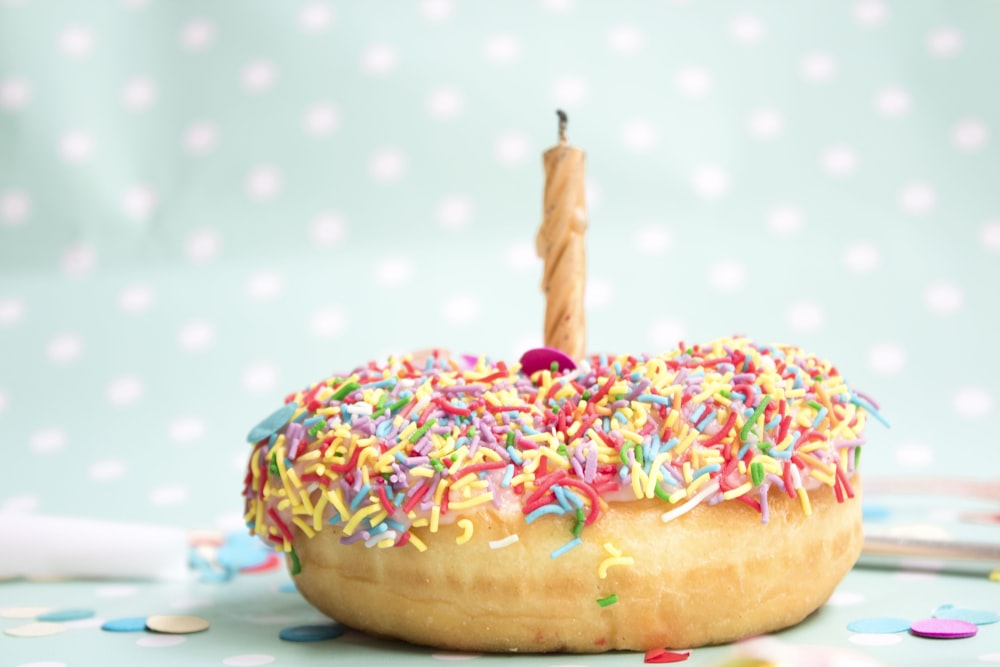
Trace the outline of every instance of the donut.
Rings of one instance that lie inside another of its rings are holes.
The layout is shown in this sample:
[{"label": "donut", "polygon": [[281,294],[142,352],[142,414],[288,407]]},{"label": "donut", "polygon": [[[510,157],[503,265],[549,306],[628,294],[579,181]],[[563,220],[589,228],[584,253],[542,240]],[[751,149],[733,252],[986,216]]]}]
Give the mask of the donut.
[{"label": "donut", "polygon": [[859,556],[862,544],[859,463],[868,416],[881,420],[875,400],[848,385],[832,364],[791,345],[759,345],[747,337],[730,337],[652,355],[591,355],[577,363],[552,352],[535,352],[514,363],[434,353],[421,363],[406,355],[369,363],[286,396],[284,405],[250,431],[251,452],[244,484],[245,517],[249,530],[285,554],[295,585],[310,604],[341,623],[372,635],[448,650],[487,652],[600,652],[614,650],[682,649],[729,642],[795,625],[823,604]]}]

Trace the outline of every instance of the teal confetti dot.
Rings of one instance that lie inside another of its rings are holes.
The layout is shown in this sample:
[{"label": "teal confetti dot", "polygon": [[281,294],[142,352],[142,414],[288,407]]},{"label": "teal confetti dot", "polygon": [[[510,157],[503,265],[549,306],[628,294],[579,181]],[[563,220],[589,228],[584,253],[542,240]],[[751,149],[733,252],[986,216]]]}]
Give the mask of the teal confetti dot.
[{"label": "teal confetti dot", "polygon": [[932,617],[937,618],[960,620],[979,625],[987,625],[1000,621],[1000,616],[996,613],[984,610],[979,610],[956,607],[954,605],[949,604],[941,606],[933,612]]},{"label": "teal confetti dot", "polygon": [[93,617],[95,614],[94,610],[86,609],[63,609],[49,612],[39,615],[36,620],[47,622],[58,622],[80,620]]},{"label": "teal confetti dot", "polygon": [[102,624],[101,629],[110,632],[145,632],[147,616],[136,616],[134,617],[125,617],[108,620]]},{"label": "teal confetti dot", "polygon": [[229,570],[238,570],[260,566],[267,562],[272,549],[253,536],[246,533],[233,532],[227,535],[223,544],[216,553],[216,560],[219,565]]},{"label": "teal confetti dot", "polygon": [[339,623],[334,622],[329,624],[324,624],[293,626],[282,629],[279,633],[280,639],[293,642],[316,642],[334,639],[342,635],[346,631],[346,627]]},{"label": "teal confetti dot", "polygon": [[275,434],[284,426],[288,423],[294,413],[299,407],[297,403],[293,402],[284,405],[276,411],[264,419],[250,431],[247,437],[247,441],[252,444],[268,438]]},{"label": "teal confetti dot", "polygon": [[848,623],[847,629],[852,632],[864,634],[888,634],[905,632],[909,630],[911,626],[911,622],[907,619],[890,617],[875,617],[873,618],[860,619]]}]

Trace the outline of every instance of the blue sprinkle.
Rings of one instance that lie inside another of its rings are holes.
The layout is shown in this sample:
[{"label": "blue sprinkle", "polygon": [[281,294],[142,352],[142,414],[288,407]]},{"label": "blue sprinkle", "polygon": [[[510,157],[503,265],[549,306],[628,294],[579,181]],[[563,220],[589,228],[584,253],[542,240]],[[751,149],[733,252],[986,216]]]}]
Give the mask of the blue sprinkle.
[{"label": "blue sprinkle", "polygon": [[102,625],[100,629],[111,632],[142,632],[146,630],[146,623],[147,617],[143,616],[136,616],[134,617],[125,617],[107,620]]},{"label": "blue sprinkle", "polygon": [[582,541],[578,536],[557,549],[550,554],[551,559],[555,559],[563,555],[570,550],[582,544]]},{"label": "blue sprinkle", "polygon": [[509,487],[514,473],[515,468],[513,464],[507,464],[505,468],[505,472],[502,480],[501,487]]},{"label": "blue sprinkle", "polygon": [[703,475],[708,473],[717,472],[721,469],[721,465],[717,463],[713,463],[704,466],[696,470],[692,474],[692,480],[696,479]]},{"label": "blue sprinkle", "polygon": [[323,421],[323,417],[319,416],[314,416],[303,420],[302,425],[306,427],[310,427],[321,421]]},{"label": "blue sprinkle", "polygon": [[742,445],[737,454],[736,459],[742,459],[752,444],[748,442]]},{"label": "blue sprinkle", "polygon": [[284,405],[273,413],[264,419],[256,426],[251,430],[247,436],[247,442],[253,444],[276,435],[279,430],[286,425],[294,413],[299,407],[297,403],[293,402]]},{"label": "blue sprinkle", "polygon": [[876,617],[856,620],[848,623],[847,629],[852,632],[867,634],[889,634],[907,632],[910,628],[911,623],[908,619],[889,617]]},{"label": "blue sprinkle", "polygon": [[385,419],[384,421],[380,422],[376,428],[376,436],[380,438],[384,438],[388,434],[392,427],[392,419]]},{"label": "blue sprinkle", "polygon": [[95,611],[88,609],[65,609],[48,612],[40,615],[35,619],[39,621],[54,622],[71,621],[84,619],[94,617]]},{"label": "blue sprinkle", "polygon": [[628,420],[625,416],[621,411],[616,410],[616,412],[612,416],[620,422],[618,423],[627,424]]},{"label": "blue sprinkle", "polygon": [[564,514],[566,510],[563,507],[556,503],[549,503],[534,510],[525,516],[525,522],[529,524],[533,522],[536,519],[547,514],[555,514],[559,515]]},{"label": "blue sprinkle", "polygon": [[336,639],[345,633],[347,629],[344,625],[335,622],[328,624],[324,624],[293,626],[282,629],[279,633],[279,638],[286,641],[297,642],[315,642]]},{"label": "blue sprinkle", "polygon": [[519,452],[512,446],[508,446],[506,450],[510,456],[511,460],[517,465],[520,465],[524,462]]},{"label": "blue sprinkle", "polygon": [[672,405],[672,397],[652,394],[642,394],[637,399],[639,402],[652,403],[668,406],[668,407]]},{"label": "blue sprinkle", "polygon": [[349,507],[352,511],[356,510],[359,505],[366,499],[371,487],[367,484],[363,484],[363,485],[359,490],[352,500]]},{"label": "blue sprinkle", "polygon": [[553,485],[551,488],[555,496],[559,505],[566,511],[572,511],[573,507],[568,502],[564,488],[558,485]]},{"label": "blue sprinkle", "polygon": [[816,416],[811,426],[813,429],[817,428],[822,421],[826,416],[828,412],[827,408],[824,406],[818,411]]},{"label": "blue sprinkle", "polygon": [[681,442],[677,437],[673,437],[663,445],[662,452],[669,452]]},{"label": "blue sprinkle", "polygon": [[775,448],[768,449],[768,455],[776,459],[790,459],[792,455],[792,448],[791,446],[783,450],[779,450]]},{"label": "blue sprinkle", "polygon": [[697,423],[705,409],[705,404],[701,402],[696,408],[692,414],[690,415],[689,420],[692,423]]},{"label": "blue sprinkle", "polygon": [[696,425],[696,431],[703,432],[706,427],[715,419],[717,415],[717,411],[714,410],[709,414]]}]

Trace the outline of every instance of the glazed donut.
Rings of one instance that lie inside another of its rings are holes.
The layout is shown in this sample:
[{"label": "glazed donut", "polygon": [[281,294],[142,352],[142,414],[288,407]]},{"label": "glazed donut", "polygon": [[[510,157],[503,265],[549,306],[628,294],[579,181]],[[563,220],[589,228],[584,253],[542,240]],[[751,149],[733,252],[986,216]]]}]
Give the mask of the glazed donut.
[{"label": "glazed donut", "polygon": [[795,347],[730,338],[650,356],[591,356],[577,364],[553,351],[528,354],[518,363],[430,355],[422,365],[405,356],[367,365],[296,392],[248,434],[253,448],[243,489],[248,528],[285,553],[294,582],[310,604],[344,624],[372,634],[454,651],[588,652],[694,647],[728,642],[794,625],[823,604],[860,554],[862,542],[858,464],[867,416],[882,420],[873,399],[849,387],[834,366]]}]

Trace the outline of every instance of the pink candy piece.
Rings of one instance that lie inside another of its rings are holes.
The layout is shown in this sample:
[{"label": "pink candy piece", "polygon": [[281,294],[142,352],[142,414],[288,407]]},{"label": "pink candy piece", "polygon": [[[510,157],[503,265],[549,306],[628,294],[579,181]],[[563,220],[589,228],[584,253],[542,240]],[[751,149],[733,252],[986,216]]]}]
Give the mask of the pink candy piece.
[{"label": "pink candy piece", "polygon": [[564,372],[572,370],[576,368],[576,364],[571,358],[561,351],[553,348],[543,347],[529,350],[521,356],[520,361],[523,372],[530,375],[540,370],[551,369],[552,362],[556,362],[560,371]]},{"label": "pink candy piece", "polygon": [[978,628],[975,624],[956,619],[936,618],[928,618],[913,622],[910,627],[910,632],[915,635],[931,638],[944,639],[964,638],[973,636],[977,634]]}]

